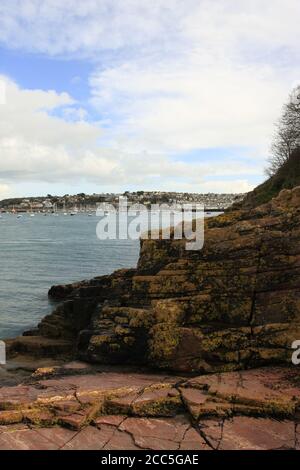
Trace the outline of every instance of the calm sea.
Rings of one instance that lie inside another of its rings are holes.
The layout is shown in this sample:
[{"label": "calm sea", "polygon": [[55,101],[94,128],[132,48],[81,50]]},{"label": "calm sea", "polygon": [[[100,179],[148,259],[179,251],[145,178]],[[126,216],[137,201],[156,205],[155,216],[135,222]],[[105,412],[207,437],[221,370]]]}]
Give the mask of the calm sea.
[{"label": "calm sea", "polygon": [[25,213],[19,220],[15,215],[3,214],[0,220],[0,264],[1,268],[0,289],[0,339],[12,337],[21,333],[25,330],[36,325],[39,320],[51,311],[53,307],[47,297],[47,292],[51,285],[58,284],[64,284],[85,279],[89,279],[97,275],[108,274],[119,268],[136,266],[139,252],[139,242],[130,240],[99,240],[96,236],[96,228],[99,218],[95,216],[89,217],[85,214],[79,214],[73,217],[61,215],[57,216],[37,214],[32,218]]},{"label": "calm sea", "polygon": [[[59,214],[59,216],[38,214],[32,217],[25,213],[21,218],[11,214],[3,214],[0,220],[0,264],[1,268],[0,287],[0,339],[13,337],[34,326],[39,322],[41,318],[52,311],[54,305],[48,299],[47,292],[52,285],[70,283],[110,273],[117,269],[135,267],[139,256],[139,240],[99,240],[96,235],[96,228],[100,219],[94,215],[90,217],[86,214],[78,214],[74,216]],[[209,216],[218,214],[205,214]]]}]

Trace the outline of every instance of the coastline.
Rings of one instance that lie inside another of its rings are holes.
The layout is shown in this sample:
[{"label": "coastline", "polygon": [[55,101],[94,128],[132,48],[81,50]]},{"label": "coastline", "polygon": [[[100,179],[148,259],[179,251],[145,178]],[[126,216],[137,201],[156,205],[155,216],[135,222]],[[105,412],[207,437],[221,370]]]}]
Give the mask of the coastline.
[{"label": "coastline", "polygon": [[[52,287],[48,294],[59,302],[52,314],[43,319],[35,329],[7,342],[8,354],[15,362],[26,359],[36,366],[17,385],[0,388],[0,426],[11,426],[13,437],[14,426],[25,425],[24,436],[32,440],[32,432],[51,432],[57,442],[58,432],[76,432],[71,439],[62,445],[68,448],[135,449],[258,449],[299,448],[299,425],[300,393],[298,368],[291,364],[291,344],[300,334],[298,291],[300,240],[300,186],[290,191],[283,191],[269,203],[249,211],[234,211],[205,221],[205,246],[201,252],[186,252],[183,240],[142,240],[139,262],[136,269],[119,270],[110,275],[70,285]],[[43,367],[38,368],[37,358],[44,360]],[[169,430],[166,438],[164,428]]]}]

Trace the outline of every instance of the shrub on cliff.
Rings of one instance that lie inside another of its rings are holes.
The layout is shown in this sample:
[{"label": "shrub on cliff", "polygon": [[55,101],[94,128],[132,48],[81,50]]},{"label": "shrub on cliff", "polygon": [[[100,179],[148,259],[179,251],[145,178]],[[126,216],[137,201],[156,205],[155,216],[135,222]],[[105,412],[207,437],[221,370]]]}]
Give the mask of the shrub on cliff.
[{"label": "shrub on cliff", "polygon": [[234,209],[240,208],[244,209],[248,209],[256,207],[269,201],[274,197],[277,196],[282,189],[291,189],[297,186],[300,186],[300,148],[296,148],[279,168],[276,173],[267,180],[252,191],[248,193],[242,202],[231,207]]},{"label": "shrub on cliff", "polygon": [[269,176],[269,179],[249,193],[247,195],[241,203],[234,204],[231,209],[249,209],[265,203],[269,201],[279,193],[283,189],[291,189],[296,186],[300,185],[300,84],[290,94],[288,102],[284,105],[281,117],[276,125],[275,132],[271,149],[272,152],[266,172]]}]

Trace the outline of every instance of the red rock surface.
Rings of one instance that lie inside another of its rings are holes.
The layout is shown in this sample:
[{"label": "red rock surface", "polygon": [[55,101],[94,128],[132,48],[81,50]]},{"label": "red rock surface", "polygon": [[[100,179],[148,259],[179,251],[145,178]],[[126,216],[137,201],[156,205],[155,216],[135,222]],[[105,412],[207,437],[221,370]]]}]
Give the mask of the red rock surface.
[{"label": "red rock surface", "polygon": [[101,373],[98,369],[87,365],[74,363],[63,366],[38,370],[21,385],[0,388],[0,449],[46,449],[137,450],[142,449],[165,450],[272,449],[299,449],[300,410],[299,377],[296,369],[280,368],[269,368],[188,378],[147,373],[106,371]]},{"label": "red rock surface", "polygon": [[217,450],[277,450],[281,449],[289,450],[298,448],[296,442],[295,423],[292,421],[280,421],[269,419],[264,419],[240,416],[231,419],[218,422],[207,420],[199,423],[199,427],[202,435],[213,448]]}]

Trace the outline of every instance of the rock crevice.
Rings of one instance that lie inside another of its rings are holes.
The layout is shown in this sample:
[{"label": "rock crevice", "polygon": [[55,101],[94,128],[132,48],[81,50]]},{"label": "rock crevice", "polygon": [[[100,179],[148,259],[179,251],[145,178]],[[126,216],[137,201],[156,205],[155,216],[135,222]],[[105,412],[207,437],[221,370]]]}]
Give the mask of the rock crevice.
[{"label": "rock crevice", "polygon": [[247,449],[299,449],[298,429],[300,401],[299,375],[287,368],[270,368],[193,377],[188,378],[130,371],[124,372],[111,371],[104,372],[97,366],[74,362],[58,367],[39,369],[19,386],[0,388],[0,449],[14,448],[63,449],[112,449],[195,450]]}]

